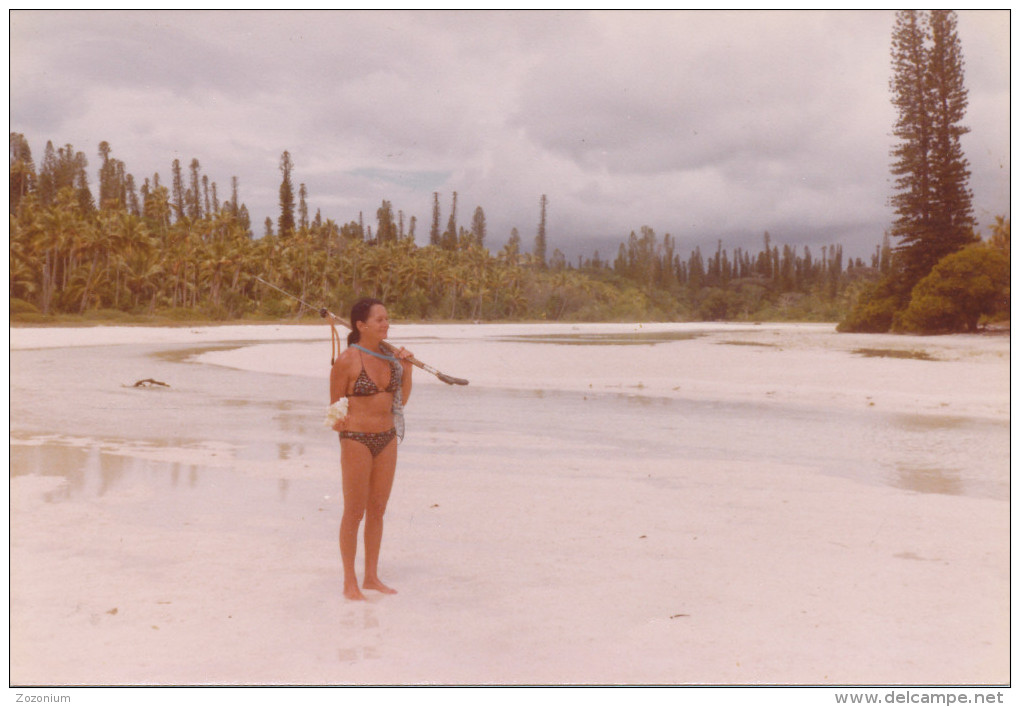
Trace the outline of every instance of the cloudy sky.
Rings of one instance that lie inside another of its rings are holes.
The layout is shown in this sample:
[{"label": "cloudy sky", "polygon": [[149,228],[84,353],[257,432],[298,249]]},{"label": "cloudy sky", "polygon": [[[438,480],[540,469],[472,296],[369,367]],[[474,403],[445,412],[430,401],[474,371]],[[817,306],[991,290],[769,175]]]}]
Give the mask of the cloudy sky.
[{"label": "cloudy sky", "polygon": [[[680,248],[759,247],[766,230],[777,243],[799,247],[840,243],[849,257],[868,257],[891,222],[889,164],[893,118],[889,90],[892,11],[526,12],[13,11],[10,16],[10,130],[26,135],[38,168],[47,140],[87,153],[94,190],[100,141],[107,141],[139,185],[155,173],[168,185],[174,158],[186,168],[194,157],[225,199],[235,175],[258,236],[265,218],[279,216],[280,155],[289,150],[294,166],[293,183],[307,186],[310,211],[342,223],[363,217],[371,225],[382,199],[418,220],[417,241],[427,243],[433,192],[439,192],[444,228],[453,191],[458,193],[458,223],[467,226],[477,205],[485,210],[490,250],[500,249],[515,226],[530,251],[538,223],[540,197],[547,194],[549,251],[614,257],[617,245],[644,225],[677,238]],[[975,212],[983,231],[1000,214],[1009,215],[1009,12],[960,11],[958,24],[970,97],[964,146],[972,171]]]}]

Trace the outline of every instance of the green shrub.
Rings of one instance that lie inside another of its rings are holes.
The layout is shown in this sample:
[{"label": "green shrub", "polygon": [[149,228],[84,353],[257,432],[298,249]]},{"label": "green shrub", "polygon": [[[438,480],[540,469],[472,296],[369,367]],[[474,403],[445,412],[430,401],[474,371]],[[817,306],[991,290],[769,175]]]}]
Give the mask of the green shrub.
[{"label": "green shrub", "polygon": [[896,294],[893,280],[889,278],[862,288],[856,302],[852,304],[849,313],[837,326],[837,331],[845,333],[885,333],[891,329],[895,313],[901,308],[900,299]]},{"label": "green shrub", "polygon": [[740,305],[740,297],[734,292],[715,287],[708,288],[697,307],[698,318],[704,321],[711,321],[726,320],[736,313]]},{"label": "green shrub", "polygon": [[942,333],[964,331],[976,331],[982,316],[994,314],[1009,306],[1009,257],[1002,251],[980,244],[975,244],[942,259],[913,289],[909,306],[894,319],[895,331],[919,333]]}]

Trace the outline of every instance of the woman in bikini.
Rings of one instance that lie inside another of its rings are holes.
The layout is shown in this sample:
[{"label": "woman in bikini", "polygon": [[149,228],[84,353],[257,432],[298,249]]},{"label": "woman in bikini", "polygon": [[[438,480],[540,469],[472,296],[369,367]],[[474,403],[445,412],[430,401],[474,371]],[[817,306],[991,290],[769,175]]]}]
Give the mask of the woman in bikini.
[{"label": "woman in bikini", "polygon": [[344,396],[349,399],[348,415],[333,425],[340,437],[344,507],[339,532],[339,541],[344,577],[343,596],[353,600],[365,600],[354,571],[359,527],[364,517],[365,571],[363,587],[392,595],[397,592],[383,583],[378,576],[378,564],[383,528],[383,518],[395,475],[398,435],[402,436],[402,406],[408,399],[412,386],[412,366],[399,363],[413,355],[403,348],[390,355],[383,352],[381,345],[387,334],[389,323],[387,310],[379,300],[367,298],[358,301],[352,309],[348,347],[337,359],[330,374],[330,398],[332,404]]}]

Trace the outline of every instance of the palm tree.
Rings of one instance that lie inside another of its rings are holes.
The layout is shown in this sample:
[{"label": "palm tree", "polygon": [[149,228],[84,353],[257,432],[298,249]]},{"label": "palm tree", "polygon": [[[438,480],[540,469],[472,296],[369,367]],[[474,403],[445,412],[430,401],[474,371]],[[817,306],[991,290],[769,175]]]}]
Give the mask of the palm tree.
[{"label": "palm tree", "polygon": [[[10,215],[9,281],[9,297],[28,300],[38,289],[37,272],[35,264],[38,260],[35,256],[30,239],[29,229],[20,218]],[[21,214],[23,216],[28,213],[28,209],[23,203]]]},{"label": "palm tree", "polygon": [[41,255],[40,308],[43,313],[49,313],[65,280],[65,266],[68,261],[68,253],[73,251],[78,233],[79,220],[76,215],[74,206],[68,203],[68,199],[75,200],[73,192],[68,189],[63,189],[58,196],[58,203],[44,212],[42,218],[35,222],[31,229],[32,249]]},{"label": "palm tree", "polygon": [[156,283],[157,279],[164,270],[157,251],[151,248],[135,248],[120,259],[125,284],[132,298],[131,305],[133,309],[138,309],[143,298],[150,298],[148,307],[150,311],[155,307]]}]

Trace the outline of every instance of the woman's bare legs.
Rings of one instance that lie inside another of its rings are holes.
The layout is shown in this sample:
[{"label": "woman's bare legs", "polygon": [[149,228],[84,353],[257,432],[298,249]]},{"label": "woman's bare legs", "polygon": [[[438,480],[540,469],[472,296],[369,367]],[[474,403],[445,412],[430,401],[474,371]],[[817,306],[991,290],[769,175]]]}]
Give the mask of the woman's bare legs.
[{"label": "woman's bare legs", "polygon": [[358,583],[355,566],[355,559],[357,550],[358,530],[367,505],[369,481],[371,473],[371,454],[361,443],[341,438],[342,491],[344,500],[343,511],[339,531],[339,542],[343,571],[343,593],[346,598],[353,600],[365,600]]},{"label": "woman's bare legs", "polygon": [[342,468],[344,507],[339,534],[339,541],[344,577],[343,596],[353,600],[365,600],[359,587],[355,567],[358,531],[362,518],[365,518],[365,541],[366,551],[364,587],[392,594],[394,590],[382,583],[378,576],[378,563],[382,538],[383,518],[395,475],[397,445],[395,440],[374,459],[366,446],[353,440],[341,439],[341,464]]},{"label": "woman's bare legs", "polygon": [[395,590],[384,584],[378,577],[378,565],[383,529],[383,518],[394,480],[397,456],[397,442],[395,439],[375,458],[370,478],[365,520],[365,578],[362,586],[367,589],[372,589],[388,594],[396,594]]}]

